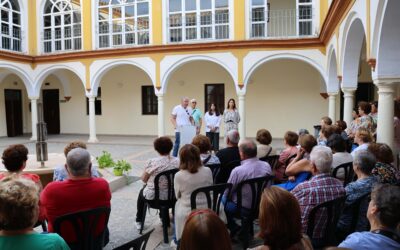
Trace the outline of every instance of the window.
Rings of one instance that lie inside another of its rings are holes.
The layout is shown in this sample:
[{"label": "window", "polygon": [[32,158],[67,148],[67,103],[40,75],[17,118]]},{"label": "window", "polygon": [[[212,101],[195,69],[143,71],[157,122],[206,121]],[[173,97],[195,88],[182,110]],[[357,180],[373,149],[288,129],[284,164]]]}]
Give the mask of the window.
[{"label": "window", "polygon": [[[98,87],[98,94],[96,98],[95,99],[95,115],[102,115],[102,111],[101,94],[101,87]],[[86,112],[88,116],[89,114],[89,98],[86,98]]]},{"label": "window", "polygon": [[59,52],[71,50],[79,50],[82,48],[81,13],[79,1],[65,0],[47,0],[44,8],[43,21],[43,53]]},{"label": "window", "polygon": [[225,105],[224,84],[205,84],[205,107],[204,112],[208,111],[212,103],[214,103],[218,109],[219,113],[223,113]]},{"label": "window", "polygon": [[267,31],[267,24],[269,20],[268,21],[267,15],[269,15],[268,10],[269,12],[269,4],[267,4],[267,0],[251,0],[251,32],[250,36],[253,38],[264,37],[266,37]]},{"label": "window", "polygon": [[16,51],[21,51],[21,14],[19,5],[17,0],[1,0],[0,8],[1,14],[1,31],[0,48],[2,49]]},{"label": "window", "polygon": [[145,115],[157,115],[158,113],[158,100],[156,95],[155,94],[154,88],[151,84],[151,86],[142,86],[142,114]]},{"label": "window", "polygon": [[99,48],[113,47],[131,45],[142,45],[149,44],[149,27],[150,29],[149,20],[149,0],[98,0],[98,44]]},{"label": "window", "polygon": [[313,0],[297,0],[298,2],[298,27],[297,31],[299,36],[307,36],[312,35],[313,19]]},{"label": "window", "polygon": [[176,42],[200,40],[223,39],[229,39],[229,5],[228,0],[168,0],[168,32],[169,36],[168,38],[169,42]]}]

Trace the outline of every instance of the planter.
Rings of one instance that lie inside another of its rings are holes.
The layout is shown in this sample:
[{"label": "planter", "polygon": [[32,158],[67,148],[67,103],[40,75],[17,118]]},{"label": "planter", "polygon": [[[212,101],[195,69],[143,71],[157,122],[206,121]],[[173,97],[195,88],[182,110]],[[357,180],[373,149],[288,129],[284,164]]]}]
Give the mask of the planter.
[{"label": "planter", "polygon": [[123,174],[123,170],[121,169],[113,169],[113,172],[115,176],[122,176]]}]

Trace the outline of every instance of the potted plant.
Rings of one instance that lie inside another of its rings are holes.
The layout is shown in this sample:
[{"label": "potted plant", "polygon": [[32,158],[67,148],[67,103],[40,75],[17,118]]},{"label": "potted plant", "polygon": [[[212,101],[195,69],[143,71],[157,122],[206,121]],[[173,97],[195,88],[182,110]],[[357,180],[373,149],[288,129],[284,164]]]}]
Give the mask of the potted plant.
[{"label": "potted plant", "polygon": [[108,168],[114,166],[115,164],[114,160],[112,158],[110,153],[106,151],[103,151],[102,155],[98,157],[96,157],[97,163],[98,161],[99,168],[103,169],[104,168]]},{"label": "potted plant", "polygon": [[125,160],[118,160],[114,167],[113,171],[115,176],[122,176],[124,172],[126,172],[132,169],[131,164],[129,163]]}]

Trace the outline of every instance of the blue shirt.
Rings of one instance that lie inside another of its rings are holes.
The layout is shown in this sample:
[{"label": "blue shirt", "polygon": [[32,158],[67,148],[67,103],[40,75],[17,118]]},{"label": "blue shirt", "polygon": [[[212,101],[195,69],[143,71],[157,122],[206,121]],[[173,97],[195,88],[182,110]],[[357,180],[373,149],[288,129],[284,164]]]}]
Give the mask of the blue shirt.
[{"label": "blue shirt", "polygon": [[362,250],[366,249],[373,250],[382,250],[380,249],[389,250],[396,250],[400,249],[400,243],[397,242],[383,235],[369,232],[357,232],[348,236],[345,241],[343,241],[338,247],[349,248],[355,250]]},{"label": "blue shirt", "polygon": [[[53,181],[62,181],[68,179],[68,174],[66,170],[64,165],[59,165],[61,166],[57,166],[54,170],[53,177]],[[96,166],[92,165],[91,170],[92,177],[99,177],[98,171]]]}]

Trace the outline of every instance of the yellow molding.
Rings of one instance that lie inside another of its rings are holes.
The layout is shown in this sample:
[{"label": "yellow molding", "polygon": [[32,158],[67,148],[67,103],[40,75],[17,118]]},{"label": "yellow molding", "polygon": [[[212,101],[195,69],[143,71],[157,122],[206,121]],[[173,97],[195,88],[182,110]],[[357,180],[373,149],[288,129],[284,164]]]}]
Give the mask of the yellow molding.
[{"label": "yellow molding", "polygon": [[82,6],[81,4],[82,14],[82,21],[83,31],[82,35],[83,39],[83,50],[87,51],[92,50],[92,10],[91,1],[89,0],[82,0],[83,4]]},{"label": "yellow molding", "polygon": [[234,35],[233,39],[236,40],[244,40],[246,39],[245,28],[246,23],[245,14],[245,2],[247,1],[241,0],[234,0]]},{"label": "yellow molding", "polygon": [[328,0],[320,0],[320,25],[319,29],[321,32],[322,26],[322,25],[328,13],[329,8],[328,4]]},{"label": "yellow molding", "polygon": [[84,59],[80,61],[83,65],[84,63],[86,75],[85,84],[85,86],[86,90],[90,90],[91,89],[90,72],[90,67],[93,61],[94,60],[88,59]]},{"label": "yellow molding", "polygon": [[160,64],[163,59],[166,56],[162,54],[153,54],[152,56],[151,54],[151,59],[155,62],[156,66],[156,74],[155,87],[157,88],[161,88],[161,83]]},{"label": "yellow molding", "polygon": [[29,38],[28,45],[28,53],[31,55],[37,55],[37,34],[39,33],[37,30],[37,20],[36,1],[38,0],[29,0],[28,3],[28,11],[27,9],[28,15],[28,25],[27,23],[28,29]]},{"label": "yellow molding", "polygon": [[162,36],[163,28],[162,30],[163,25],[162,20],[162,1],[151,1],[150,7],[151,6],[152,7],[151,12],[151,16],[152,34],[153,44],[156,45],[162,45]]}]

